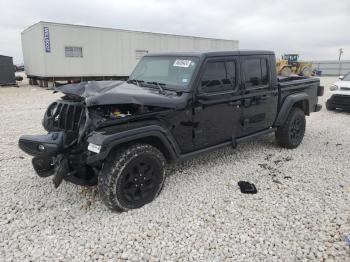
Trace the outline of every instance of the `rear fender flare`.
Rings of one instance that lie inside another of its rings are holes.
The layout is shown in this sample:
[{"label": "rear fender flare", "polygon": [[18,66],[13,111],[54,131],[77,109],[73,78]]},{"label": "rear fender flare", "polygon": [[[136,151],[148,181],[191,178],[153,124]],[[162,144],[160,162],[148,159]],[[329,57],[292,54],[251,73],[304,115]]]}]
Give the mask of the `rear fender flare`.
[{"label": "rear fender flare", "polygon": [[286,97],[280,109],[276,119],[275,122],[275,126],[281,126],[286,120],[288,116],[290,111],[296,103],[305,101],[307,106],[306,107],[306,114],[309,114],[309,97],[307,93],[303,92],[302,93],[292,94]]}]

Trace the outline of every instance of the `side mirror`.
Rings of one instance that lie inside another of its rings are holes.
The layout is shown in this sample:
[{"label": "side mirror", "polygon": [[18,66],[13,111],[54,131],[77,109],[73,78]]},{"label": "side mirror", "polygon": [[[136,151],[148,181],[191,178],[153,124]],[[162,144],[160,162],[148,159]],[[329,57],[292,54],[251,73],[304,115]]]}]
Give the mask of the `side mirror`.
[{"label": "side mirror", "polygon": [[339,78],[341,80],[345,79],[344,78],[344,75],[340,75]]}]

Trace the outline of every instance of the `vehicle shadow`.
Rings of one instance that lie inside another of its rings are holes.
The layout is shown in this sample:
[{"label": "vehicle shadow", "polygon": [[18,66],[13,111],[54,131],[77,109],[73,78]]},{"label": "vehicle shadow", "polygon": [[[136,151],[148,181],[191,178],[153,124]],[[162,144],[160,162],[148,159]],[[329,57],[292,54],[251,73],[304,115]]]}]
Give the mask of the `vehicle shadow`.
[{"label": "vehicle shadow", "polygon": [[260,148],[264,150],[273,149],[281,149],[275,141],[274,134],[268,134],[270,135],[263,136],[253,140],[240,143],[236,148],[229,146],[210,152],[200,155],[190,159],[174,163],[169,165],[167,172],[167,176],[172,176],[178,172],[185,172],[189,170],[196,170],[200,167],[204,165],[208,165],[212,166],[217,164],[221,164],[223,159],[229,159],[238,163],[246,159],[242,158],[242,155],[249,158],[254,156],[249,154],[252,150],[252,148]]}]

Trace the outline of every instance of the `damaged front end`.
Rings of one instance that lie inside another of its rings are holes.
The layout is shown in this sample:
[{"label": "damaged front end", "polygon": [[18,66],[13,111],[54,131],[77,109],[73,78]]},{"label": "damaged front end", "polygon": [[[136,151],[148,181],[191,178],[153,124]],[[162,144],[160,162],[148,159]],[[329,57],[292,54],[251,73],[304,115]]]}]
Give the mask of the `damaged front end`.
[{"label": "damaged front end", "polygon": [[81,138],[87,125],[88,114],[85,106],[82,101],[66,100],[62,99],[54,102],[49,106],[45,113],[43,121],[43,125],[48,133],[47,135],[25,135],[20,137],[19,142],[19,147],[28,154],[34,156],[32,163],[37,174],[42,177],[54,176],[54,180],[55,188],[59,186],[63,179],[70,181],[76,184],[85,185],[96,185],[97,181],[96,174],[92,167],[85,164],[86,154],[84,148],[84,143],[80,143],[79,139]]},{"label": "damaged front end", "polygon": [[87,159],[96,148],[90,148],[87,139],[91,133],[107,126],[124,125],[131,122],[143,117],[150,118],[158,112],[173,108],[179,104],[172,101],[180,96],[174,92],[166,95],[150,90],[117,81],[102,81],[100,82],[89,82],[63,86],[55,90],[65,94],[62,98],[52,103],[46,110],[43,121],[43,126],[49,134],[43,135],[22,135],[19,140],[19,147],[28,154],[33,156],[32,164],[37,174],[41,177],[53,176],[53,180],[55,187],[59,186],[63,180],[69,181],[76,184],[92,186],[97,184],[97,177],[103,163],[87,164]]}]

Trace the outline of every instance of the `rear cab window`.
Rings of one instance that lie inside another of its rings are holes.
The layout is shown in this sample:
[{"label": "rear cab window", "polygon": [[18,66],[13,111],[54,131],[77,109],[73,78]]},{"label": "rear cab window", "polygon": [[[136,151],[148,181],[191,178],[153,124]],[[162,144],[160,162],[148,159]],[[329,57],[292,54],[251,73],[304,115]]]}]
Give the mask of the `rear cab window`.
[{"label": "rear cab window", "polygon": [[267,87],[269,84],[269,73],[268,60],[267,58],[251,57],[247,57],[244,62],[245,83],[246,89],[250,89]]}]

